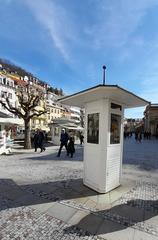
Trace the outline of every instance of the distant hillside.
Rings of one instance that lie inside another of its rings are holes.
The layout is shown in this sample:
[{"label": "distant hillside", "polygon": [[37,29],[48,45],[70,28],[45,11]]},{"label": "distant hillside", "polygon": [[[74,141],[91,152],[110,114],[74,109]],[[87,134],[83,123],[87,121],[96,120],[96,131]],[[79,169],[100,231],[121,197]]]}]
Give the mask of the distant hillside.
[{"label": "distant hillside", "polygon": [[[18,66],[17,66],[13,63],[8,60],[1,58],[0,59],[0,64],[4,70],[9,73],[16,74],[22,77],[27,76],[31,78],[35,78],[39,80],[38,81],[42,84],[47,84],[47,83],[42,81],[42,80],[39,79],[31,73],[22,68]],[[49,88],[48,86],[48,90],[58,95],[59,95],[63,96],[64,94],[62,89],[61,88],[59,89],[55,88],[50,86]]]},{"label": "distant hillside", "polygon": [[20,76],[25,77],[23,76],[34,77],[33,74],[32,74],[29,72],[20,67],[15,65],[11,62],[5,59],[0,58],[0,63],[2,66],[6,71],[12,73],[10,72],[16,73]]}]

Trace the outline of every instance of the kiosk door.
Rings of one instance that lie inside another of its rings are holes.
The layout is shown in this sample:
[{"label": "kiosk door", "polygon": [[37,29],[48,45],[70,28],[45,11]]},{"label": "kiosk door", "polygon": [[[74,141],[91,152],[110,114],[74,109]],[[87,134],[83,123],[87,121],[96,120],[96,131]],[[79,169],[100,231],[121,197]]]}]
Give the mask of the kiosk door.
[{"label": "kiosk door", "polygon": [[122,110],[122,106],[112,103],[111,104],[111,108],[109,118],[109,136],[107,150],[107,154],[106,173],[106,191],[109,191],[120,185],[121,166],[122,164],[122,117],[123,115]]}]

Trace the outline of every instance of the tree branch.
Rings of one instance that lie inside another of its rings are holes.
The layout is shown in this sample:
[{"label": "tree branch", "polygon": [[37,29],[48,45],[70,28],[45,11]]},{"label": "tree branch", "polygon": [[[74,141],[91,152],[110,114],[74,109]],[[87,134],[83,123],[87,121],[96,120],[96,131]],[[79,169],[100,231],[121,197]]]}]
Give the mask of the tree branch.
[{"label": "tree branch", "polygon": [[18,115],[23,118],[24,118],[24,114],[22,114],[22,112],[17,108],[12,106],[10,102],[8,97],[7,96],[6,101],[7,103],[9,108],[6,110],[10,111],[14,111],[16,115]]},{"label": "tree branch", "polygon": [[40,96],[38,95],[34,97],[35,98],[31,100],[33,100],[31,105],[30,105],[28,109],[29,111],[36,107],[36,105],[37,107],[40,99]]},{"label": "tree branch", "polygon": [[[8,97],[7,96],[6,101],[0,100],[0,104],[2,104],[2,106],[10,112],[24,119],[25,120],[29,121],[32,117],[37,116],[37,117],[41,115],[46,113],[48,111],[44,110],[39,110],[39,111],[35,109],[39,104],[40,99],[43,99],[43,95],[40,93],[37,95],[29,92],[23,91],[19,91],[19,94],[17,95],[20,107],[21,107],[21,110],[20,110],[16,107],[14,107],[12,106]],[[32,115],[31,113],[32,111]]]},{"label": "tree branch", "polygon": [[[7,96],[6,101],[6,103],[1,100],[0,99],[0,104],[7,110],[11,113],[12,113],[19,116],[19,117],[24,118],[24,115],[16,108],[12,106]],[[8,107],[7,105],[8,103]]]},{"label": "tree branch", "polygon": [[34,117],[34,116],[38,117],[42,115],[43,114],[47,113],[47,110],[43,110],[45,111],[39,111],[38,113],[34,113],[29,116],[28,119],[30,119]]}]

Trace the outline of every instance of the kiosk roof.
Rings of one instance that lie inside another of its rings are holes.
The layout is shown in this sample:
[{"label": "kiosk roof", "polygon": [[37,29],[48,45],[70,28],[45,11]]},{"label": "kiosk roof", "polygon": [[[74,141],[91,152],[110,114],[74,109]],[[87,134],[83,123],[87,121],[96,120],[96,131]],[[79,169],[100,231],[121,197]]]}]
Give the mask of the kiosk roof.
[{"label": "kiosk roof", "polygon": [[81,107],[84,107],[86,103],[96,101],[100,99],[110,99],[121,104],[126,108],[140,107],[149,104],[149,102],[134,94],[122,88],[117,85],[97,85],[97,86],[81,91],[71,95],[60,98],[58,101],[65,104],[70,105]]}]

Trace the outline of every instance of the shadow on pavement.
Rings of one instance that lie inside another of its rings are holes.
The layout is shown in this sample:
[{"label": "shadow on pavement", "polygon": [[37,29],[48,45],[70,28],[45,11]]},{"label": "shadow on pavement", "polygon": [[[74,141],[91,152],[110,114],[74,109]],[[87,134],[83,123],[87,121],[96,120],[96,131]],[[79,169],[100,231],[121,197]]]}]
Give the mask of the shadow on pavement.
[{"label": "shadow on pavement", "polygon": [[24,158],[26,159],[36,161],[36,160],[41,161],[39,160],[46,161],[83,161],[83,147],[76,147],[75,153],[74,154],[72,159],[69,155],[68,157],[67,154],[65,150],[62,150],[60,157],[57,157],[58,149],[57,149],[55,153],[50,153],[50,150],[48,154],[47,153],[47,149],[43,156],[43,153],[35,153],[35,156],[32,156],[28,158]]},{"label": "shadow on pavement", "polygon": [[52,182],[42,183],[23,185],[17,185],[13,180],[9,179],[0,179],[0,211],[5,209],[18,207],[22,206],[26,206],[39,204],[53,202],[61,200],[65,200],[78,198],[83,197],[94,196],[98,194],[94,191],[83,185],[83,180],[81,179],[72,179]]},{"label": "shadow on pavement", "polygon": [[[155,201],[149,200],[136,199],[134,200],[129,201],[125,204],[123,204],[115,206],[107,210],[100,211],[93,213],[88,214],[87,216],[81,219],[82,220],[75,225],[74,225],[65,229],[64,231],[67,232],[71,231],[74,227],[83,229],[84,230],[88,232],[88,235],[102,235],[123,230],[129,227],[135,226],[138,222],[144,231],[144,221],[145,221],[158,215],[158,200]],[[149,207],[151,209],[152,207],[152,211],[149,211]],[[142,207],[144,208],[140,208],[140,206]]]},{"label": "shadow on pavement", "polygon": [[[11,208],[15,208],[23,206],[27,206],[40,204],[54,202],[61,200],[67,200],[99,195],[101,195],[83,185],[83,179],[72,179],[52,182],[32,184],[22,185],[17,185],[13,180],[9,179],[0,179],[0,211]],[[92,235],[99,235],[126,229],[126,228],[142,222],[155,216],[157,216],[158,212],[158,200],[153,201],[151,200],[134,199],[126,202],[126,203],[115,206],[106,210],[92,212],[86,216],[83,217],[77,224],[67,228],[63,231],[68,232],[74,229],[74,227],[82,229],[86,231]]]}]

